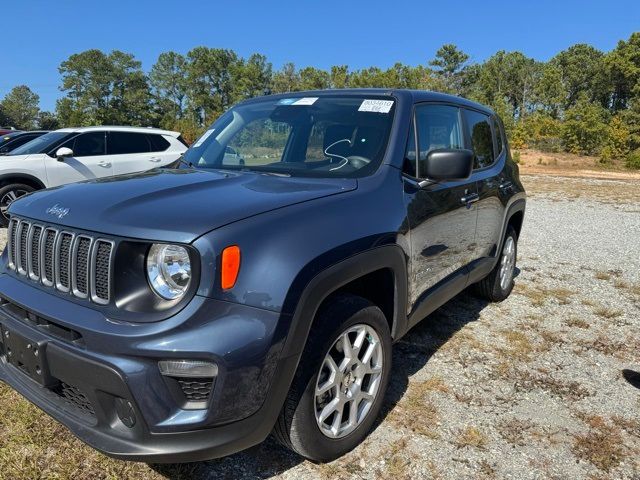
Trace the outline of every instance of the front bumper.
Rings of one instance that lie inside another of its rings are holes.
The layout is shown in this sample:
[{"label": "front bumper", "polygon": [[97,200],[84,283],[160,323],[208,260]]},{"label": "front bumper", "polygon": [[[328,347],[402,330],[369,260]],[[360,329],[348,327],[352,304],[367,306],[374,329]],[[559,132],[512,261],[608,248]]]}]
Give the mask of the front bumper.
[{"label": "front bumper", "polygon": [[[150,324],[128,324],[112,322],[93,309],[78,305],[30,286],[8,275],[0,275],[0,329],[37,346],[47,381],[26,374],[16,361],[8,362],[7,349],[10,344],[6,337],[0,345],[0,379],[66,426],[78,437],[100,451],[118,458],[151,462],[188,462],[223,456],[250,447],[264,440],[271,430],[279,412],[297,363],[296,357],[279,359],[284,337],[282,317],[274,312],[196,296],[184,310],[167,320]],[[205,408],[187,409],[158,370],[157,361],[168,358],[206,359],[218,364],[218,374]]]}]

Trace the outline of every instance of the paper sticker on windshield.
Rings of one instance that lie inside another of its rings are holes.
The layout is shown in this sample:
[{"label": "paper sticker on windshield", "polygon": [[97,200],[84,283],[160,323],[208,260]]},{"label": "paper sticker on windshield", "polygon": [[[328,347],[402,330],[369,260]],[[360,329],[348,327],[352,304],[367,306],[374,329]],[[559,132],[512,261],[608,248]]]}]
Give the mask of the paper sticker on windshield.
[{"label": "paper sticker on windshield", "polygon": [[278,105],[313,105],[317,101],[319,97],[305,97],[301,98],[290,98],[282,99],[278,101]]},{"label": "paper sticker on windshield", "polygon": [[357,111],[366,112],[388,113],[394,104],[394,100],[379,100],[366,99],[362,103]]},{"label": "paper sticker on windshield", "polygon": [[192,146],[195,148],[199,147],[205,140],[213,133],[215,129],[211,129],[207,131],[197,140],[197,142]]},{"label": "paper sticker on windshield", "polygon": [[292,104],[294,105],[313,105],[318,99],[318,97],[305,97],[297,100]]}]

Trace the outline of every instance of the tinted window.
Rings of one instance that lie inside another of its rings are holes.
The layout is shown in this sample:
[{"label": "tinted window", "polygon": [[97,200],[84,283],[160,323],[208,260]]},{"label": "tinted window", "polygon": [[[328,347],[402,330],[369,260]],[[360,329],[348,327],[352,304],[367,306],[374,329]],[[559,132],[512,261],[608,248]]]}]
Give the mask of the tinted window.
[{"label": "tinted window", "polygon": [[68,138],[74,135],[73,133],[56,131],[47,133],[21,146],[10,152],[11,155],[23,155],[39,153],[48,153]]},{"label": "tinted window", "polygon": [[405,157],[404,162],[403,171],[408,174],[415,177],[416,173],[416,150],[415,135],[414,122],[411,122],[411,125],[405,153]]},{"label": "tinted window", "polygon": [[123,154],[145,153],[150,152],[150,144],[146,134],[141,133],[123,132],[110,132],[109,137],[109,143],[108,154],[112,155]]},{"label": "tinted window", "polygon": [[494,129],[496,136],[496,143],[497,151],[496,158],[501,153],[503,149],[503,145],[502,130],[500,121],[496,118],[494,116]]},{"label": "tinted window", "polygon": [[170,146],[170,142],[160,135],[154,134],[147,134],[147,138],[151,146],[151,152],[159,152],[167,150]]},{"label": "tinted window", "polygon": [[416,123],[417,127],[419,150],[418,174],[425,169],[419,165],[425,161],[429,152],[438,149],[459,149],[463,148],[463,141],[459,110],[457,107],[445,105],[425,105],[416,107]]},{"label": "tinted window", "polygon": [[77,136],[66,143],[62,146],[72,149],[74,157],[82,157],[104,155],[105,153],[105,132],[90,132],[88,133],[84,133]]},{"label": "tinted window", "polygon": [[474,165],[475,169],[486,167],[492,164],[494,159],[493,142],[493,137],[490,122],[490,118],[486,115],[475,111],[465,110],[465,116],[469,137],[471,140],[472,148],[475,154]]},{"label": "tinted window", "polygon": [[35,138],[40,135],[20,135],[10,139],[4,143],[0,142],[0,153],[9,152],[27,143]]}]

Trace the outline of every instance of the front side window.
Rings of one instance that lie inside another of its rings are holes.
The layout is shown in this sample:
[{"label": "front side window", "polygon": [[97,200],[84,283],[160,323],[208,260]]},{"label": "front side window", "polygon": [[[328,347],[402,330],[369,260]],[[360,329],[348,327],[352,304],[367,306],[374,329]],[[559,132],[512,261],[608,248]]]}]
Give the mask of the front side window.
[{"label": "front side window", "polygon": [[105,132],[87,132],[79,135],[67,142],[63,146],[72,149],[74,157],[87,157],[92,156],[105,155]]},{"label": "front side window", "polygon": [[144,153],[150,152],[150,144],[145,134],[130,132],[121,132],[115,131],[109,133],[108,150],[109,155]]},{"label": "front side window", "polygon": [[447,105],[434,105],[421,105],[416,107],[415,114],[416,125],[418,137],[418,172],[425,171],[424,164],[429,153],[434,150],[441,149],[464,149],[459,108]]},{"label": "front side window", "polygon": [[314,97],[268,98],[236,106],[221,117],[185,154],[185,159],[199,168],[243,169],[279,173],[296,176],[335,177],[355,177],[367,175],[376,170],[385,154],[395,112],[395,101],[392,97],[380,96],[331,96]]},{"label": "front side window", "polygon": [[465,110],[465,118],[469,136],[475,157],[474,162],[474,169],[484,168],[491,165],[494,159],[493,140],[493,136],[490,122],[490,118],[486,115],[472,110]]}]

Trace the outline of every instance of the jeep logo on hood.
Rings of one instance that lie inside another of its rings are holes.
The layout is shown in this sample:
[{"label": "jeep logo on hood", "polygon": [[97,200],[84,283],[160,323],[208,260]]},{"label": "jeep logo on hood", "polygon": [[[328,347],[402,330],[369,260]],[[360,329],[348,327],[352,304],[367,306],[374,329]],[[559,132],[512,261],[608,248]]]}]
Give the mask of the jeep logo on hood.
[{"label": "jeep logo on hood", "polygon": [[70,209],[65,207],[62,207],[57,204],[55,204],[55,205],[46,209],[46,213],[52,215],[56,216],[60,219],[61,219],[69,213]]}]

